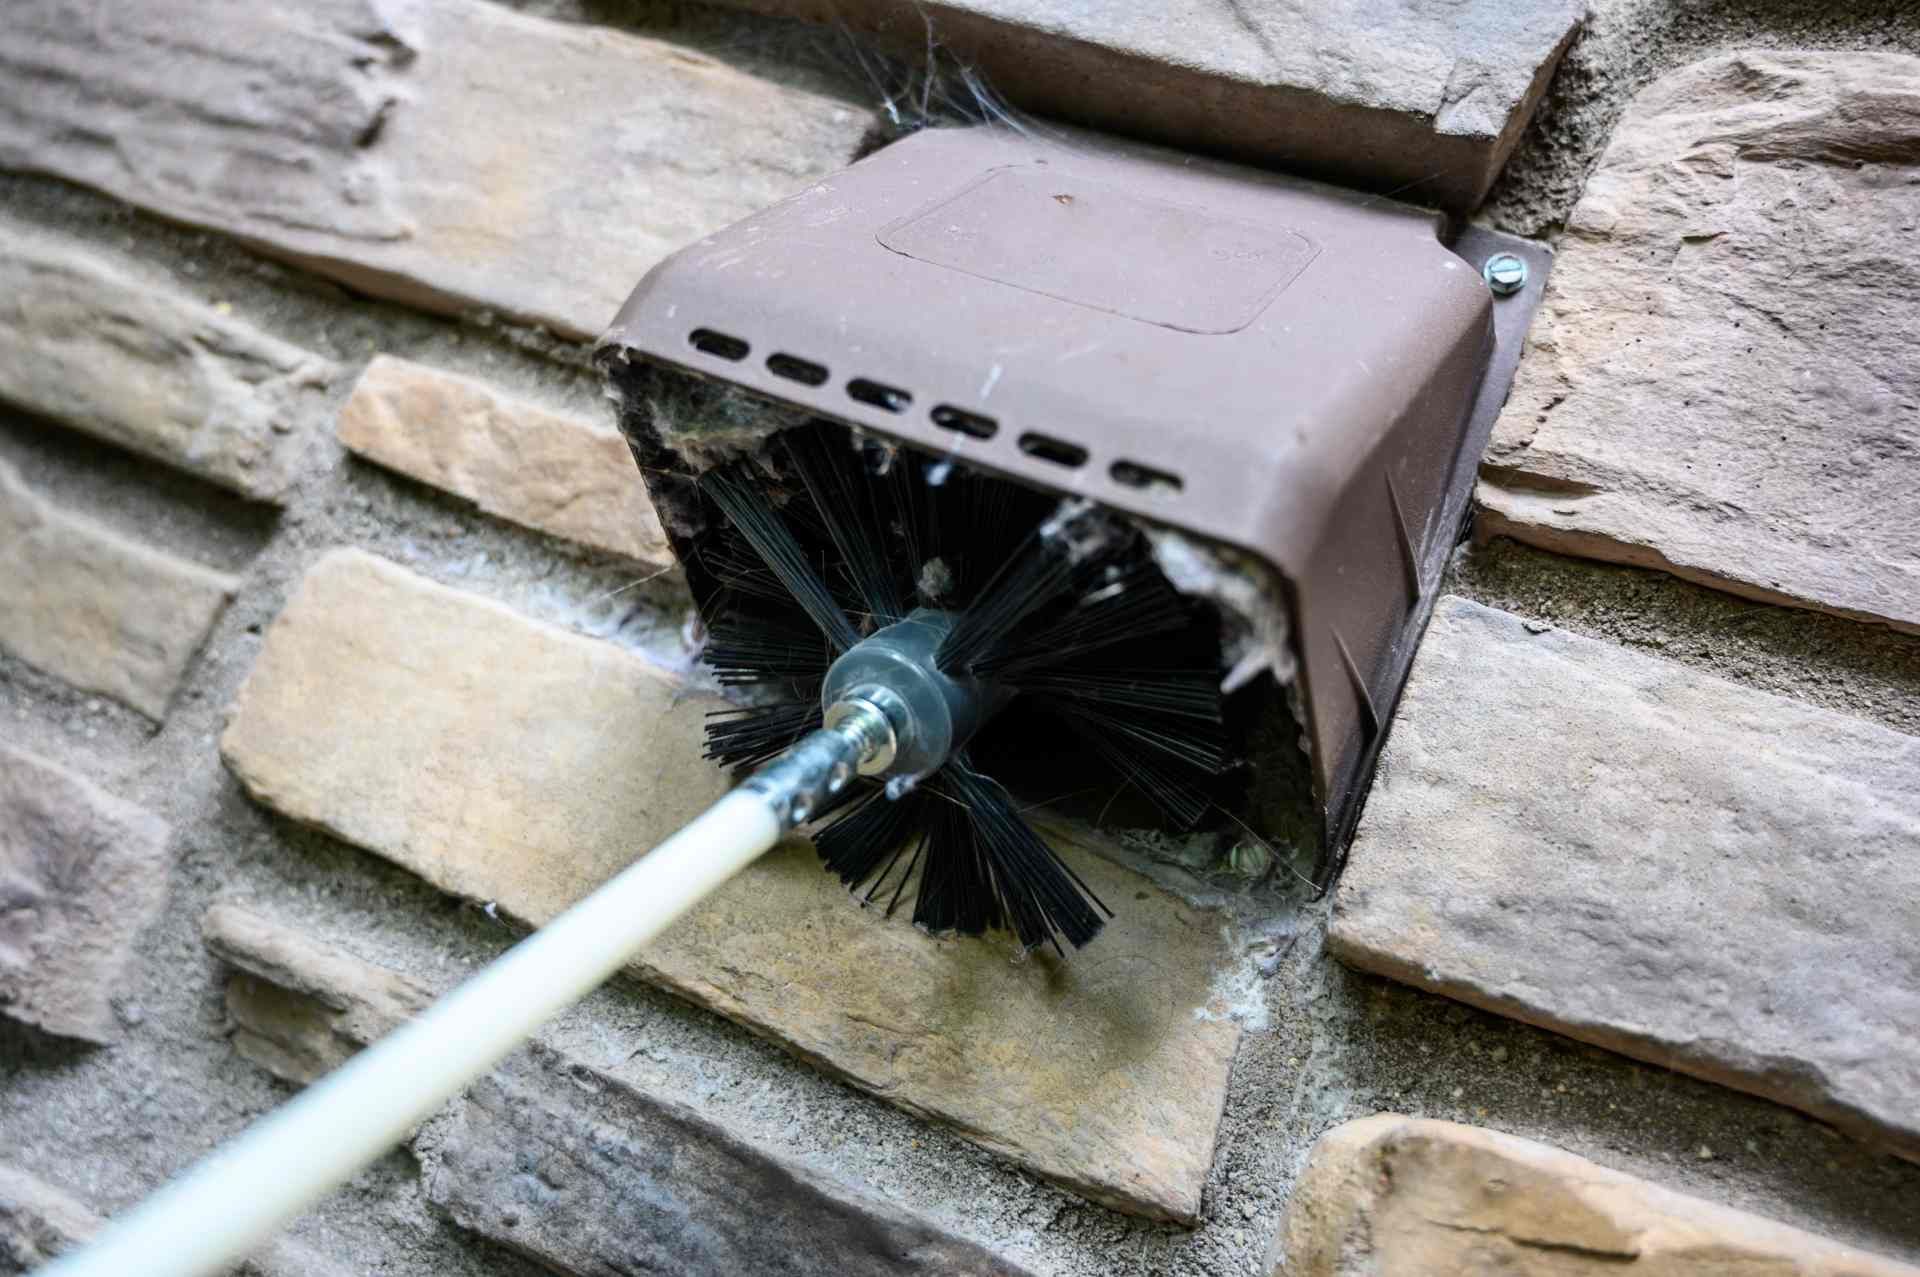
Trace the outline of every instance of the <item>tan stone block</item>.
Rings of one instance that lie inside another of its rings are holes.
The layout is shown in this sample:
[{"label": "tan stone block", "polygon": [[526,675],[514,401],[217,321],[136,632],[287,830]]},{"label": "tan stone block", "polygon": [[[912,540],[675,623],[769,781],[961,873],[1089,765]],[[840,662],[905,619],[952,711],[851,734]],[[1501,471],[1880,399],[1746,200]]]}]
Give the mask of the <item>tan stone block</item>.
[{"label": "tan stone block", "polygon": [[1875,620],[1920,633],[1920,341],[1920,58],[1892,53],[1752,52],[1718,55],[1676,71],[1639,92],[1623,118],[1570,220],[1521,369],[1482,466],[1480,529],[1567,553],[1660,569],[1748,597]]},{"label": "tan stone block", "polygon": [[1129,1213],[1193,1223],[1198,1217],[1239,1033],[1214,983],[1232,961],[1222,917],[1164,894],[1144,879],[1052,831],[1049,839],[1077,874],[1121,914],[1087,950],[1062,963],[1038,954],[1021,964],[1010,942],[929,936],[876,908],[861,909],[804,844],[781,847],[641,955],[636,967],[652,980],[781,1040],[799,1054],[912,1112],[947,1122],[973,1140],[1088,1198]]},{"label": "tan stone block", "polygon": [[[1092,887],[1123,911],[1096,945],[1070,962],[1015,961],[1005,945],[928,934],[863,908],[797,843],[776,851],[730,884],[641,955],[638,973],[769,1036],[808,1059],[906,1109],[951,1123],[973,1140],[1089,1197],[1139,1214],[1190,1221],[1197,1215],[1238,1035],[1214,986],[1231,955],[1222,920],[1077,847],[1062,848]],[[640,659],[609,645],[562,632],[421,579],[361,552],[337,551],[315,566],[266,638],[222,744],[226,760],[256,799],[376,852],[456,894],[497,903],[502,912],[534,925],[547,921],[690,818],[725,789],[722,776],[700,760],[702,715],[718,701],[688,694]]]},{"label": "tan stone block", "polygon": [[207,305],[184,287],[170,286],[112,262],[104,251],[22,224],[0,221],[0,398],[201,477],[250,498],[277,502],[293,483],[338,366]]},{"label": "tan stone block", "polygon": [[523,618],[504,606],[427,581],[369,553],[333,550],[313,566],[267,634],[220,743],[223,757],[256,800],[401,864],[455,895],[491,902],[538,923],[596,887],[722,795],[726,778],[700,758],[703,716],[717,702],[687,693],[673,676],[622,648]]},{"label": "tan stone block", "polygon": [[342,443],[358,455],[470,501],[488,513],[555,536],[619,554],[650,566],[669,567],[674,559],[629,449],[617,430],[506,397],[476,381],[381,354],[369,363],[339,415],[338,432]]},{"label": "tan stone block", "polygon": [[1920,738],[1739,686],[1646,654],[1532,624],[1451,596],[1440,600],[1407,685],[1335,900],[1328,945],[1345,962],[1597,1044],[1795,1106],[1911,1158],[1920,1158],[1920,1112],[1913,1103],[1920,1058],[1920,841]]},{"label": "tan stone block", "polygon": [[12,467],[0,461],[0,648],[82,689],[108,694],[156,720],[161,720],[190,663],[239,584],[237,579],[139,544],[88,519],[65,512],[31,491]]},{"label": "tan stone block", "polygon": [[0,1013],[57,1035],[103,1044],[121,1036],[111,1002],[132,959],[135,940],[164,904],[170,865],[169,830],[157,817],[32,754],[0,745]]},{"label": "tan stone block", "polygon": [[45,173],[94,187],[159,215],[232,234],[361,290],[440,311],[486,306],[578,338],[599,333],[643,273],[666,253],[791,194],[849,162],[872,119],[866,110],[753,77],[696,52],[602,28],[531,17],[483,0],[427,0],[402,6],[371,0],[320,0],[292,7],[237,0],[144,0],[101,24],[89,0],[26,0],[9,8],[8,42],[0,54],[0,166]]},{"label": "tan stone block", "polygon": [[1285,1227],[1271,1259],[1274,1277],[1401,1277],[1494,1272],[1521,1277],[1583,1277],[1587,1274],[1623,1274],[1627,1277],[1722,1277],[1734,1273],[1787,1277],[1920,1277],[1920,1269],[1883,1259],[1794,1228],[1665,1189],[1544,1144],[1471,1126],[1382,1114],[1338,1126],[1320,1139],[1294,1189]]}]

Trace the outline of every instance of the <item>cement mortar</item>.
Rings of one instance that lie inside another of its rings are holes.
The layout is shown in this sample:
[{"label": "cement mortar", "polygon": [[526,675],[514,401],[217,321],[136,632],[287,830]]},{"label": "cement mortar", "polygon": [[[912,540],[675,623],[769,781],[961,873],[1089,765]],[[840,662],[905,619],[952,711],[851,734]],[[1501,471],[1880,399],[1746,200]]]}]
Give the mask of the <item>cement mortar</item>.
[{"label": "cement mortar", "polygon": [[1696,585],[1659,572],[1568,558],[1499,538],[1455,553],[1447,589],[1519,615],[1653,653],[1731,681],[1884,724],[1904,733],[1920,736],[1920,637],[1815,612],[1770,606]]},{"label": "cement mortar", "polygon": [[[200,945],[197,921],[212,900],[235,894],[435,987],[446,987],[503,949],[514,935],[480,909],[448,899],[379,859],[270,817],[246,800],[215,754],[225,708],[253,661],[259,639],[307,565],[333,544],[360,544],[445,583],[498,598],[526,612],[677,662],[685,600],[670,577],[639,585],[632,569],[494,520],[344,455],[332,443],[279,515],[18,414],[0,414],[0,452],[63,502],[166,548],[245,575],[245,588],[220,623],[163,728],[0,657],[0,729],[8,740],[78,770],[173,822],[181,852],[165,918],[145,934],[119,1006],[127,1041],[108,1051],[71,1047],[0,1021],[0,1160],[43,1174],[108,1212],[121,1209],[291,1093],[233,1053],[221,1036],[223,972]],[[1241,1046],[1199,1229],[1145,1225],[1044,1186],[952,1135],[830,1079],[722,1020],[630,983],[603,988],[542,1035],[552,1045],[702,1111],[768,1146],[885,1194],[1042,1273],[1204,1275],[1257,1272],[1312,1141],[1332,1124],[1381,1109],[1475,1123],[1549,1142],[1628,1172],[1891,1255],[1920,1260],[1920,1169],[1833,1134],[1797,1113],[1341,968],[1322,954],[1323,904],[1302,914],[1259,994],[1265,1021]],[[1649,573],[1577,563],[1499,543],[1458,557],[1450,589],[1617,642],[1657,644],[1664,655],[1912,731],[1920,729],[1916,642],[1839,620],[1746,603]],[[16,214],[160,262],[276,335],[355,364],[379,349],[465,373],[553,406],[607,414],[579,349],[474,316],[456,323],[364,301],[202,234],[168,226],[54,182],[0,178],[0,203]],[[1754,40],[1916,48],[1916,16],[1834,19],[1812,5],[1764,7],[1782,26],[1709,5],[1651,22],[1652,4],[1605,7],[1571,58],[1576,83],[1561,84],[1488,212],[1500,224],[1536,230],[1558,221],[1629,90],[1681,56],[1634,27],[1700,32],[1695,50]],[[391,1154],[293,1229],[355,1272],[531,1275],[537,1268],[451,1228],[426,1207],[408,1155]],[[672,32],[673,10],[634,12]]]}]

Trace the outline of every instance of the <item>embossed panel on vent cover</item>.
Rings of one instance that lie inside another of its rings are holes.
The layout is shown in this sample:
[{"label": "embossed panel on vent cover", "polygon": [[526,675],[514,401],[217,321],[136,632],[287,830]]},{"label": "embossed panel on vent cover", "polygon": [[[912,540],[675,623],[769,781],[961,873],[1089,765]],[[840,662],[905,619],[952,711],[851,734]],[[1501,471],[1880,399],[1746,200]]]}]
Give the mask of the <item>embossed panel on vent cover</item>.
[{"label": "embossed panel on vent cover", "polygon": [[950,199],[882,230],[879,242],[900,254],[1069,302],[1188,332],[1225,334],[1245,327],[1309,262],[1317,250],[1305,236],[1279,225],[1257,225],[1154,199],[1040,164],[994,171]]}]

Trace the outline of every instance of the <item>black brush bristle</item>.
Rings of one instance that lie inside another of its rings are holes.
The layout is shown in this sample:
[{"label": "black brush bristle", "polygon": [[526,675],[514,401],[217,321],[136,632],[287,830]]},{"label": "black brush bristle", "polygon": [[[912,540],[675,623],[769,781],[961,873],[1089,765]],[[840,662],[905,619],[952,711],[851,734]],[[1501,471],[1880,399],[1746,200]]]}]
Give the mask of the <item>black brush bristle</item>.
[{"label": "black brush bristle", "polygon": [[[925,605],[957,614],[935,659],[950,676],[985,679],[1008,692],[1023,714],[1049,719],[1077,754],[1104,766],[1115,787],[1139,790],[1177,829],[1192,829],[1214,808],[1221,778],[1235,767],[1221,700],[1217,620],[1170,586],[1137,528],[1104,511],[850,434],[825,423],[781,432],[774,457],[782,475],[763,477],[739,463],[704,474],[699,485],[725,520],[702,545],[710,634],[706,655],[722,684],[750,689],[762,703],[709,716],[707,756],[731,767],[756,767],[819,726],[821,686],[832,660],[862,638]],[[914,922],[936,932],[1012,931],[1024,946],[1084,946],[1112,914],[1027,822],[994,772],[993,746],[983,738],[896,798],[868,782],[814,826],[813,839],[827,869],[890,913],[912,893]]]},{"label": "black brush bristle", "polygon": [[964,905],[976,912],[959,930],[975,933],[984,928],[1006,926],[1030,946],[1045,938],[1058,949],[1061,937],[1078,948],[1097,935],[1110,911],[1019,814],[1002,785],[972,769],[964,753],[952,760],[940,774],[968,817],[977,864]]},{"label": "black brush bristle", "polygon": [[[913,835],[923,835],[925,793],[913,792],[898,800],[887,799],[880,788],[872,787],[841,811],[840,816],[817,831],[813,840],[825,866],[851,888],[870,883],[869,902],[884,886],[902,857],[917,849]],[[914,865],[911,859],[900,881],[911,875]]]},{"label": "black brush bristle", "polygon": [[777,614],[749,619],[738,612],[729,612],[716,619],[710,626],[703,655],[721,685],[740,686],[764,684],[819,688],[834,657],[820,631]]},{"label": "black brush bristle", "polygon": [[763,497],[745,466],[738,463],[708,472],[701,480],[701,489],[710,496],[800,608],[824,634],[836,653],[845,651],[858,641],[859,635],[815,569],[803,547],[781,517]]},{"label": "black brush bristle", "polygon": [[729,768],[752,767],[771,759],[822,725],[822,709],[816,701],[793,701],[710,712],[707,717],[706,730],[707,748],[702,756]]},{"label": "black brush bristle", "polygon": [[839,456],[830,451],[819,430],[796,430],[782,436],[786,451],[802,480],[816,510],[824,516],[825,527],[839,555],[839,564],[850,587],[870,620],[869,629],[877,629],[904,619],[909,609],[904,605],[898,565],[889,560],[878,501],[884,490],[866,458],[843,448]]},{"label": "black brush bristle", "polygon": [[975,594],[940,647],[937,658],[942,669],[952,673],[979,674],[983,664],[1013,641],[1025,621],[1066,597],[1076,577],[1114,551],[1120,534],[1112,518],[1078,503],[1062,509],[1041,523],[1002,563],[999,570]]}]

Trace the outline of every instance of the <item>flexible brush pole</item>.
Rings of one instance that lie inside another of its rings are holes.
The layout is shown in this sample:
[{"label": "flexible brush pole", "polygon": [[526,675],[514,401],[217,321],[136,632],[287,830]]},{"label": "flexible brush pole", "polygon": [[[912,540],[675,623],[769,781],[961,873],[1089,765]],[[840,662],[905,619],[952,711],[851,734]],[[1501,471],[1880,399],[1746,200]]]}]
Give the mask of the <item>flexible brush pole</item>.
[{"label": "flexible brush pole", "polygon": [[94,1243],[42,1269],[43,1277],[200,1277],[224,1272],[266,1242],[280,1227],[404,1138],[408,1130],[528,1038],[541,1024],[597,987],[684,913],[775,844],[783,832],[824,807],[854,772],[893,744],[892,725],[869,705],[834,706],[829,729],[816,731],[646,855],[417,1017],[377,1042],[111,1225]]}]

